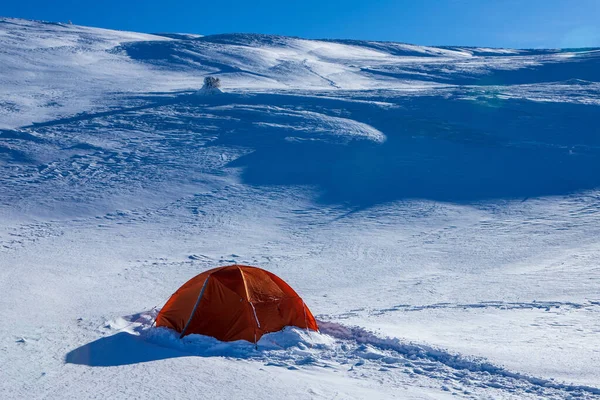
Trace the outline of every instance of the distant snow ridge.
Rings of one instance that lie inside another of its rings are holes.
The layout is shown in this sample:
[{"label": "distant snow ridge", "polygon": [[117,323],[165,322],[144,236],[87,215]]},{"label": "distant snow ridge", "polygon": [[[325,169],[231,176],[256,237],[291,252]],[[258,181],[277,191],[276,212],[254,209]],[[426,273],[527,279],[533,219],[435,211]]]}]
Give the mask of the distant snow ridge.
[{"label": "distant snow ridge", "polygon": [[[223,87],[229,90],[254,91],[297,90],[333,91],[394,90],[408,95],[440,90],[451,90],[466,85],[502,88],[503,96],[536,100],[597,104],[600,90],[597,75],[600,51],[593,49],[567,51],[555,50],[523,50],[447,47],[427,47],[398,43],[333,40],[311,40],[288,37],[247,34],[212,35],[201,37],[179,34],[150,35],[77,26],[0,18],[1,71],[0,78],[0,129],[12,129],[27,125],[92,111],[104,110],[129,95],[151,92],[197,91],[206,76],[223,78]],[[549,83],[564,82],[566,87],[579,86],[569,83],[571,79],[593,82],[587,87],[585,96],[559,96],[556,92],[564,92],[564,88],[546,87]],[[547,85],[526,86],[533,83]]]}]

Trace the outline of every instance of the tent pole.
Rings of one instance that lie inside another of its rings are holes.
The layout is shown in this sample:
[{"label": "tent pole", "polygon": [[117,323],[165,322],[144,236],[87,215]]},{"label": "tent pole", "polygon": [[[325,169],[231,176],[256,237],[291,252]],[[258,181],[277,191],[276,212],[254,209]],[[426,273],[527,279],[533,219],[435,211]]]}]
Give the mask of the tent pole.
[{"label": "tent pole", "polygon": [[302,299],[302,306],[304,315],[305,325],[307,332],[309,331],[306,312],[306,307],[304,302]]},{"label": "tent pole", "polygon": [[252,302],[250,300],[249,303],[252,309],[257,327],[255,327],[254,332],[254,338],[255,348],[258,349],[257,340],[257,336],[256,331],[257,333],[257,328],[260,328],[260,322],[259,322],[255,308]]},{"label": "tent pole", "polygon": [[207,283],[210,277],[210,274],[206,279],[199,294],[198,298],[195,304],[188,320],[184,328],[181,333],[179,338],[181,339],[184,335],[192,320],[196,310],[202,298],[207,285]]}]

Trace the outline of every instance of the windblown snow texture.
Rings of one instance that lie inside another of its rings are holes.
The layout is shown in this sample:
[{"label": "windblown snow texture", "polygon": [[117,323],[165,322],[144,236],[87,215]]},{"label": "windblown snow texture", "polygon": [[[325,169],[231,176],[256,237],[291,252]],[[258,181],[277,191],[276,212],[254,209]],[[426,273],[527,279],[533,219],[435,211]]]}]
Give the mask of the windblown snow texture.
[{"label": "windblown snow texture", "polygon": [[[161,34],[151,35],[5,18],[0,21],[0,306],[3,311],[0,327],[0,398],[336,398],[492,398],[537,399],[600,398],[598,334],[600,330],[600,191],[600,49],[530,50],[419,46],[397,43],[306,39],[247,34],[209,35]],[[207,268],[234,263],[255,265],[277,273],[300,294],[320,321],[320,334],[292,328],[264,336],[257,347],[245,342],[222,343],[196,334],[180,340],[174,332],[151,327],[156,311],[180,285]],[[221,91],[201,89],[207,76],[221,79]]]}]

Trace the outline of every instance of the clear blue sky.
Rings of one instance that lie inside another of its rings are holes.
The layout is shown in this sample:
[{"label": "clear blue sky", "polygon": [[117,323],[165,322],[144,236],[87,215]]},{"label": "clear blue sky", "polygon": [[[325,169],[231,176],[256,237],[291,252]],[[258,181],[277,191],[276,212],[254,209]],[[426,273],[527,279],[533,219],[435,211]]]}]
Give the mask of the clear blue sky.
[{"label": "clear blue sky", "polygon": [[170,0],[94,0],[3,0],[0,9],[0,16],[59,21],[72,20],[75,24],[144,32],[177,32],[207,34],[237,32],[251,32],[297,36],[309,38],[340,38],[397,41],[428,45],[469,45],[503,47],[579,47],[600,46],[600,0],[334,0]]}]

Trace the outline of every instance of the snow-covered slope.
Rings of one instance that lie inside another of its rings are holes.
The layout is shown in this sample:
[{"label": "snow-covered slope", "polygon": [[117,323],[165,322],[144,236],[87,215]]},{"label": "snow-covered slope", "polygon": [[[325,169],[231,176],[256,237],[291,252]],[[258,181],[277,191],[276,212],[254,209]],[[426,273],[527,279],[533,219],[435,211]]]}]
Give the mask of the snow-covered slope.
[{"label": "snow-covered slope", "polygon": [[493,91],[500,85],[502,95],[513,97],[530,97],[540,100],[554,100],[596,103],[598,90],[597,71],[600,61],[600,49],[562,50],[519,50],[446,47],[440,48],[391,43],[355,41],[324,41],[250,34],[213,35],[202,37],[191,35],[149,35],[60,24],[43,23],[1,18],[2,63],[0,115],[2,119],[0,128],[12,128],[91,110],[103,109],[110,100],[117,101],[124,95],[151,92],[192,90],[200,87],[202,79],[207,74],[222,76],[224,88],[237,91],[278,89],[283,90],[401,90],[418,93],[440,87],[453,88],[457,85],[471,85]]},{"label": "snow-covered slope", "polygon": [[[417,46],[394,43],[306,39],[244,34],[202,36],[179,34],[149,35],[12,19],[0,19],[0,305],[0,398],[8,398],[394,398],[600,398],[598,331],[600,312],[600,191],[600,51],[596,49],[528,50]],[[183,282],[207,268],[236,262],[256,265],[276,272],[299,292],[321,322],[320,335],[290,329],[264,337],[257,349],[245,343],[224,344],[193,335],[180,342],[172,333],[150,327],[154,312]],[[199,90],[208,74],[222,79],[222,95]]]}]

